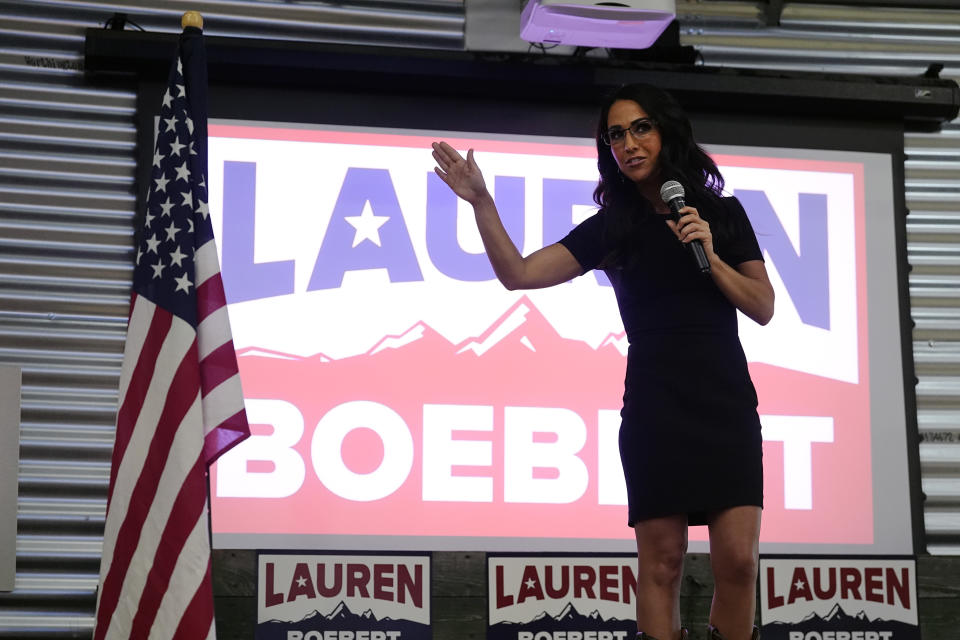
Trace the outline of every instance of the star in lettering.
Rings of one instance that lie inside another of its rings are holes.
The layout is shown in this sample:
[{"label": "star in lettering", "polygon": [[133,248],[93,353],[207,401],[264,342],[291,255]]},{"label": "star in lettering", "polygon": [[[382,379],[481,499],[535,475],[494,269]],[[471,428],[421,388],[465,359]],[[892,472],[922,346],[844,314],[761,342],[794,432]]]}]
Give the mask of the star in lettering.
[{"label": "star in lettering", "polygon": [[173,278],[177,283],[176,291],[184,291],[185,293],[189,293],[189,288],[194,283],[191,283],[186,272],[179,278]]},{"label": "star in lettering", "polygon": [[355,247],[365,240],[369,240],[377,246],[381,246],[381,241],[379,231],[380,227],[389,220],[389,216],[374,216],[369,202],[366,202],[360,216],[345,216],[344,219],[357,230],[351,247]]},{"label": "star in lettering", "polygon": [[179,246],[176,246],[174,251],[170,255],[171,261],[171,265],[175,264],[182,268],[182,261],[186,256],[186,254],[182,253]]},{"label": "star in lettering", "polygon": [[526,588],[531,589],[531,590],[535,588],[536,584],[536,582],[531,578],[524,583],[526,587]]},{"label": "star in lettering", "polygon": [[175,137],[174,141],[170,144],[171,150],[171,154],[175,155],[180,156],[180,152],[186,145],[179,143],[179,138]]},{"label": "star in lettering", "polygon": [[296,580],[298,586],[303,588],[306,584],[306,580],[307,579],[302,576]]},{"label": "star in lettering", "polygon": [[797,590],[801,590],[804,588],[805,584],[802,580],[798,579],[794,585],[794,586]]}]

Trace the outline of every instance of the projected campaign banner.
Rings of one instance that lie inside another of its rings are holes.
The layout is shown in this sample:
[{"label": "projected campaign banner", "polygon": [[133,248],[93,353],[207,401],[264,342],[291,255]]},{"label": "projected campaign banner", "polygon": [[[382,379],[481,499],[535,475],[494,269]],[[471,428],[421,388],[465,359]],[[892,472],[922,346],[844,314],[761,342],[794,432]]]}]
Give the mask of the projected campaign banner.
[{"label": "projected campaign banner", "polygon": [[[557,240],[596,210],[591,197],[596,183],[595,149],[591,140],[476,135],[224,123],[210,125],[210,200],[252,436],[218,460],[212,479],[212,525],[217,544],[317,547],[317,541],[364,536],[369,548],[396,548],[390,537],[404,536],[435,548],[532,548],[523,540],[619,540],[632,547],[617,441],[627,343],[612,289],[601,271],[543,291],[507,291],[495,280],[467,204],[459,201],[434,173],[429,143],[442,137],[461,150],[473,148],[508,231],[524,255]],[[753,223],[776,293],[776,316],[763,328],[741,316],[740,331],[760,400],[765,470],[764,542],[869,545],[875,538],[863,170],[862,163],[715,150],[729,192],[741,200]],[[691,540],[705,540],[706,529],[693,529]]]},{"label": "projected campaign banner", "polygon": [[593,556],[584,557],[543,555],[519,556],[488,554],[488,621],[487,640],[627,640],[636,636],[636,556]]},{"label": "projected campaign banner", "polygon": [[350,555],[326,553],[259,553],[258,558],[257,620],[255,640],[428,640],[432,638],[430,606],[430,557],[424,554]]},{"label": "projected campaign banner", "polygon": [[917,610],[916,563],[913,558],[895,559],[822,557],[770,558],[760,557],[760,615],[763,640],[919,640],[920,634]]}]

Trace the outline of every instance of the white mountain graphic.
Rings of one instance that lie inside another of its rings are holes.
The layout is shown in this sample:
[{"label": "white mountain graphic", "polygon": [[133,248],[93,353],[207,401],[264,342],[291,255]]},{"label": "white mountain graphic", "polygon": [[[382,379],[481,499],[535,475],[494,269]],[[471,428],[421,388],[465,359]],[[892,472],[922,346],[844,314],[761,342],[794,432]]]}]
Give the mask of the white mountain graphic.
[{"label": "white mountain graphic", "polygon": [[572,604],[571,603],[567,603],[563,610],[554,618],[559,621],[565,618],[573,616],[577,613]]},{"label": "white mountain graphic", "polygon": [[300,619],[301,622],[313,618],[317,616],[322,616],[318,610],[314,609],[314,610],[308,613]]},{"label": "white mountain graphic", "polygon": [[841,617],[839,618],[849,617],[840,606],[837,602],[831,609],[828,614],[824,617],[824,621],[831,621],[836,618]]},{"label": "white mountain graphic", "polygon": [[[265,349],[258,347],[248,347],[236,350],[236,355],[239,357],[252,356],[295,361],[304,359],[303,356]],[[320,354],[321,361],[326,362],[330,361],[330,358]]]},{"label": "white mountain graphic", "polygon": [[[485,338],[470,340],[467,344],[457,351],[457,355],[471,350],[478,356],[482,355],[517,329],[523,325],[531,308],[524,303],[520,303],[498,324],[494,326]],[[527,344],[528,348],[535,351],[533,345]]]},{"label": "white mountain graphic", "polygon": [[370,356],[386,349],[397,349],[422,339],[426,329],[426,327],[422,322],[415,325],[399,336],[387,336],[380,340],[368,353]]},{"label": "white mountain graphic", "polygon": [[348,608],[343,601],[340,601],[335,608],[329,615],[325,616],[327,619],[331,620],[335,619],[339,617],[345,617],[351,613]]},{"label": "white mountain graphic", "polygon": [[600,345],[602,347],[611,346],[617,350],[621,355],[626,356],[629,344],[625,333],[619,334],[614,334],[610,333]]}]

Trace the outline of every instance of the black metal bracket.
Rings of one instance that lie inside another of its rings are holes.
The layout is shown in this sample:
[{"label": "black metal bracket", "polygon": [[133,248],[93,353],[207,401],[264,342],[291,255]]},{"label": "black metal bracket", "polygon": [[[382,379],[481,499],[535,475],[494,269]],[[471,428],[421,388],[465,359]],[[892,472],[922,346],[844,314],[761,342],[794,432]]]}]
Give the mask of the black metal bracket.
[{"label": "black metal bracket", "polygon": [[780,26],[783,10],[784,0],[767,0],[766,6],[764,10],[765,26],[772,27]]},{"label": "black metal bracket", "polygon": [[[444,95],[465,98],[476,96],[595,104],[599,96],[624,83],[649,82],[672,92],[688,110],[903,121],[907,129],[930,131],[957,117],[960,106],[960,88],[954,80],[920,76],[877,76],[710,67],[652,61],[433,50],[322,44],[240,38],[206,37],[210,83],[335,89],[390,91],[405,95]],[[88,28],[85,45],[85,69],[91,82],[113,82],[125,78],[163,79],[174,54],[178,35]]]}]

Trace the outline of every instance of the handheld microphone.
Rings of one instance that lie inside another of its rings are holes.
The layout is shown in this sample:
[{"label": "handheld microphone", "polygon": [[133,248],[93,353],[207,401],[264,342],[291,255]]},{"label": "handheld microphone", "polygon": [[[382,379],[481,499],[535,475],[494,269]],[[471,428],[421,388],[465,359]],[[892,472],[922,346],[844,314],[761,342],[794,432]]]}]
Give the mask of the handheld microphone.
[{"label": "handheld microphone", "polygon": [[[684,198],[685,194],[684,188],[679,182],[671,180],[663,184],[660,191],[661,200],[669,206],[671,213],[671,219],[677,221],[680,217],[679,210],[686,206]],[[709,273],[711,269],[701,241],[697,239],[695,239],[688,243],[693,254],[699,270],[703,273]]]}]

